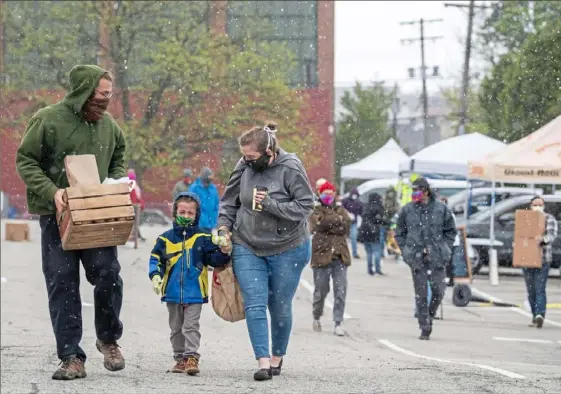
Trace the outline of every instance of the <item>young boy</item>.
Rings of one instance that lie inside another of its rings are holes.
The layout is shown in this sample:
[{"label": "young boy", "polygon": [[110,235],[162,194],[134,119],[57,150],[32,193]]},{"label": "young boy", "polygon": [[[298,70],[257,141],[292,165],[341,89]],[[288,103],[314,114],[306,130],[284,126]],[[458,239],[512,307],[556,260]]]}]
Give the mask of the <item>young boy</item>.
[{"label": "young boy", "polygon": [[210,231],[198,227],[201,209],[198,197],[191,192],[182,192],[176,196],[173,207],[174,227],[159,236],[151,253],[149,265],[149,275],[155,291],[167,305],[171,332],[170,338],[176,363],[171,372],[186,373],[193,376],[199,373],[199,357],[198,351],[200,343],[199,321],[203,303],[207,303],[209,290],[207,266],[221,267],[230,261],[231,244],[219,247],[212,242]]}]

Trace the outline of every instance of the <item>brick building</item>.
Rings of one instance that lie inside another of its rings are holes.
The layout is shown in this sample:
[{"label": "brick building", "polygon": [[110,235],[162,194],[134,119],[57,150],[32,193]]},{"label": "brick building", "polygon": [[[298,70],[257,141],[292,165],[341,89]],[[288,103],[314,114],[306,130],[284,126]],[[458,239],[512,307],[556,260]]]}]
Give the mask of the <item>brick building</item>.
[{"label": "brick building", "polygon": [[[260,39],[284,42],[296,56],[297,66],[290,78],[290,85],[304,96],[308,102],[309,112],[303,115],[307,123],[312,125],[318,140],[315,146],[320,157],[319,164],[307,169],[310,179],[313,183],[318,177],[334,177],[334,141],[332,136],[335,125],[334,112],[334,1],[317,0],[301,1],[262,1],[238,2],[219,0],[210,0],[211,9],[209,22],[212,32],[216,34],[227,34],[232,37],[243,32],[243,25],[254,18],[267,19],[274,26],[273,33]],[[2,148],[0,189],[10,196],[10,201],[20,209],[24,209],[25,199],[25,188],[15,170],[15,151],[19,142],[6,133],[0,133],[0,141]],[[162,180],[161,169],[146,172],[144,182],[152,186],[145,193],[147,205],[156,207],[166,204],[175,180]],[[182,167],[191,167],[197,171],[201,164],[186,161]],[[119,109],[110,110],[118,116]],[[215,157],[214,162],[220,162]]]}]

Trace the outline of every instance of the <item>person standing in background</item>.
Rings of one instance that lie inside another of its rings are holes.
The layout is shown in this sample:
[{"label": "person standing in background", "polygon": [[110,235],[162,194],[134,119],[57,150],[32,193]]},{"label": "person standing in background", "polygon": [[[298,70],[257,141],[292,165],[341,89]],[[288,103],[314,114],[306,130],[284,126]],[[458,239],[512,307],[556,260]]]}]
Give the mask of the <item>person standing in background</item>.
[{"label": "person standing in background", "polygon": [[536,241],[542,248],[542,266],[539,268],[524,268],[523,270],[528,296],[528,301],[530,305],[533,317],[530,326],[540,328],[542,328],[545,319],[547,299],[546,290],[549,268],[553,260],[553,255],[552,244],[558,235],[558,225],[554,216],[545,212],[545,203],[542,197],[537,196],[532,199],[530,206],[532,210],[542,213],[545,217],[546,226],[544,235],[536,237]]},{"label": "person standing in background", "polygon": [[380,236],[383,244],[383,249],[385,250],[386,245],[391,226],[395,216],[398,212],[400,207],[397,198],[397,192],[393,186],[390,186],[386,191],[384,197],[383,205],[384,213],[384,220],[385,224],[381,228],[381,232]]},{"label": "person standing in background", "polygon": [[360,195],[358,190],[356,187],[351,190],[349,197],[342,200],[342,205],[347,211],[352,221],[351,223],[350,232],[352,254],[354,258],[361,258],[358,254],[357,242],[358,230],[358,218],[362,215],[364,207],[362,202],[359,199]]},{"label": "person standing in background", "polygon": [[[135,181],[135,186],[132,190],[130,194],[132,204],[135,210],[135,215],[140,216],[145,207],[144,201],[142,196],[142,192],[140,187],[136,181],[137,179],[134,169],[129,169],[127,175],[129,179]],[[137,235],[141,241],[147,240],[141,235],[139,227],[136,227]],[[135,222],[140,223],[140,219]]]},{"label": "person standing in background", "polygon": [[190,192],[196,194],[200,200],[201,204],[201,215],[199,224],[201,228],[212,229],[216,228],[218,217],[220,198],[217,188],[213,182],[213,173],[211,169],[207,167],[203,167],[199,176],[192,184],[189,189]]},{"label": "person standing in background", "polygon": [[376,193],[369,194],[369,201],[364,210],[363,218],[361,226],[358,231],[359,233],[359,240],[364,243],[367,256],[368,275],[383,275],[381,268],[381,261],[383,254],[384,242],[381,237],[383,233],[381,230],[386,223],[384,217],[384,211],[382,203],[382,199],[380,195]]},{"label": "person standing in background", "polygon": [[179,193],[188,192],[191,184],[191,181],[192,173],[191,169],[184,169],[183,174],[183,179],[177,182],[174,187],[172,191],[172,197],[171,201],[175,201],[175,199]]}]

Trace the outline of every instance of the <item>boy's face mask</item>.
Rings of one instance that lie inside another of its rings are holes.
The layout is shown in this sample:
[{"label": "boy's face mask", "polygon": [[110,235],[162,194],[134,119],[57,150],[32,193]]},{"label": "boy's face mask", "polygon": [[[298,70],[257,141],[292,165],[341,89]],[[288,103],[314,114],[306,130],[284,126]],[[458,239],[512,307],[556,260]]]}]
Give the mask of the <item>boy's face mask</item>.
[{"label": "boy's face mask", "polygon": [[175,220],[177,224],[183,227],[187,227],[193,225],[194,221],[192,218],[185,217],[181,216],[176,216]]}]

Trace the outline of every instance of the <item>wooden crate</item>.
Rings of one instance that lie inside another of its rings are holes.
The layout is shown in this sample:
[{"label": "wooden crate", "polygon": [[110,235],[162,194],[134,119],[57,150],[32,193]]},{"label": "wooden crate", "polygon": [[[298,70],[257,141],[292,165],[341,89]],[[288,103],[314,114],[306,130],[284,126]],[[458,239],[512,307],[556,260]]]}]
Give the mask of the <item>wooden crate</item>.
[{"label": "wooden crate", "polygon": [[65,190],[65,198],[68,204],[67,208],[58,218],[63,250],[75,250],[124,245],[127,241],[134,225],[134,209],[131,202],[128,184],[120,183],[118,184],[92,184],[70,187]]}]

